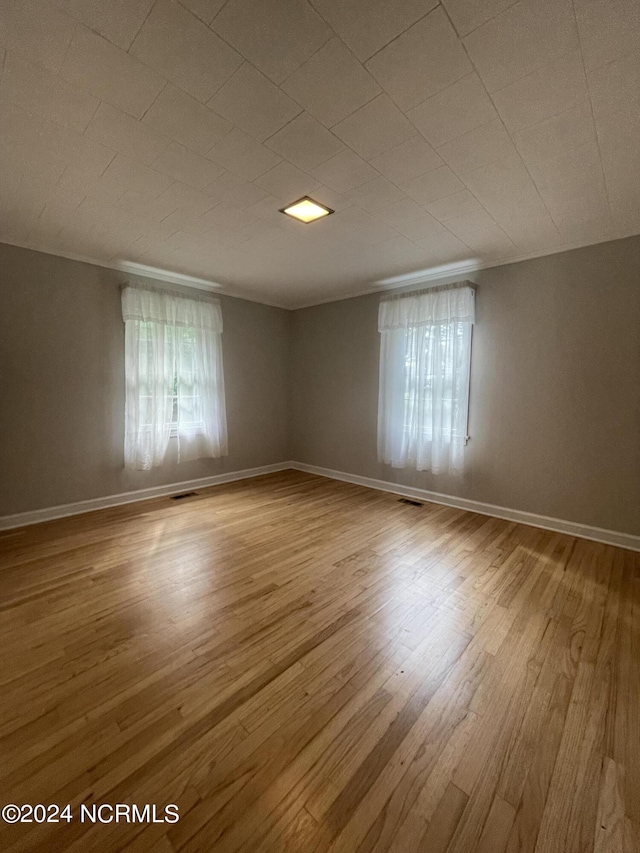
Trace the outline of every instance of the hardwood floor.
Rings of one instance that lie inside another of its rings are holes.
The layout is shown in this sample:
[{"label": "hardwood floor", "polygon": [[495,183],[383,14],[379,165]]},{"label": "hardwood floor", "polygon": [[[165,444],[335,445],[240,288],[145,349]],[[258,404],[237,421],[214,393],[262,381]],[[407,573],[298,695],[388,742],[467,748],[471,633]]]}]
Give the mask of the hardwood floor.
[{"label": "hardwood floor", "polygon": [[[72,822],[0,825],[2,851],[215,851],[219,853],[362,853],[372,851],[447,853],[637,853],[640,849],[640,554],[433,504],[406,506],[394,496],[293,471],[208,489],[178,503],[164,498],[0,534],[0,685],[0,803],[71,805]],[[177,823],[80,822],[80,806],[115,803],[179,807]]]}]

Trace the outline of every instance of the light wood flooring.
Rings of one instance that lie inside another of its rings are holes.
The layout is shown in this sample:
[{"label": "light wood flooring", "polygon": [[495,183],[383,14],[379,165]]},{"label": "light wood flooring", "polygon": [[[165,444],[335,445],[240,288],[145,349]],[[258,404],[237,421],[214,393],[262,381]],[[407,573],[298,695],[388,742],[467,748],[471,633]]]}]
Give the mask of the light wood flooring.
[{"label": "light wood flooring", "polygon": [[[179,503],[163,498],[0,534],[0,803],[71,804],[72,823],[0,825],[0,851],[197,851],[221,853],[362,853],[372,851],[443,853],[638,853],[640,849],[640,554],[437,505],[407,506],[392,495],[291,471],[209,489]],[[178,805],[178,823],[79,823],[80,803],[99,804]]]}]

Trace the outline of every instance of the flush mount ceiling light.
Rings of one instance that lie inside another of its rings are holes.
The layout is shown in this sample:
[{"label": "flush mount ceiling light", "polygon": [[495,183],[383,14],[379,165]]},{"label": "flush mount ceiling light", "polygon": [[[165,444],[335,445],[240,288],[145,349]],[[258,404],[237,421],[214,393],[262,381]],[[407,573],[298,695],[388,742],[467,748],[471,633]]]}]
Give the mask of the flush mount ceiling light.
[{"label": "flush mount ceiling light", "polygon": [[279,210],[283,213],[297,220],[307,224],[331,214],[335,211],[304,195],[304,197]]}]

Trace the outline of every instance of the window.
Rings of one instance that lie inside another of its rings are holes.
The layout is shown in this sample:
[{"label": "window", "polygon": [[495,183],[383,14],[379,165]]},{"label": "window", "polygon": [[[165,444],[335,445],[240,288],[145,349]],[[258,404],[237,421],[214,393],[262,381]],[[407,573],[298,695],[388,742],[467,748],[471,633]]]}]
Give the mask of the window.
[{"label": "window", "polygon": [[126,409],[125,414],[125,467],[145,470],[163,464],[171,439],[175,439],[177,460],[182,461],[205,456],[218,457],[227,454],[227,439],[221,340],[222,319],[219,301],[205,297],[188,297],[149,287],[128,286],[123,291],[122,300],[125,336]]},{"label": "window", "polygon": [[421,470],[455,473],[462,471],[467,430],[472,323],[474,319],[474,286],[466,282],[382,299],[379,312],[381,340],[378,427],[378,454],[381,461],[398,468],[411,467]]}]

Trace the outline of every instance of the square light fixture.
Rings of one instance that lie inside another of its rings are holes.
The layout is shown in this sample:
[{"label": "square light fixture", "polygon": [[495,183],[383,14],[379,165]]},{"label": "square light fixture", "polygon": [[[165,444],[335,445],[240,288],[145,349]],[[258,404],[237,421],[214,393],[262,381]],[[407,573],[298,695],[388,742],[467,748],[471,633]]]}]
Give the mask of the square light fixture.
[{"label": "square light fixture", "polygon": [[304,197],[288,205],[279,211],[297,220],[307,224],[331,214],[335,212],[333,210],[305,195]]}]

